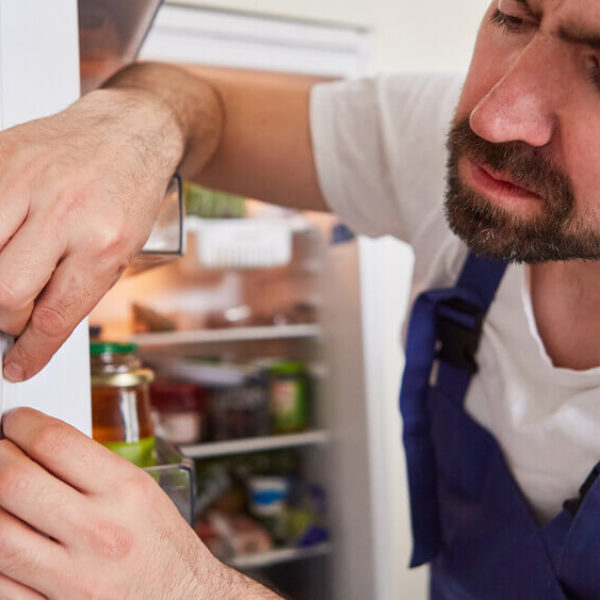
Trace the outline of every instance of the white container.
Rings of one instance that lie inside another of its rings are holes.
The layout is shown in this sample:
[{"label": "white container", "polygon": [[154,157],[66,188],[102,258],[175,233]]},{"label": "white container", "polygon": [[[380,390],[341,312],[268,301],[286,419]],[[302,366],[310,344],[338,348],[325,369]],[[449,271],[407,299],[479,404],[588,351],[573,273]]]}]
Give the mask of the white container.
[{"label": "white container", "polygon": [[197,259],[204,268],[213,269],[233,268],[238,269],[248,269],[277,267],[289,264],[292,256],[292,229],[280,221],[263,219],[209,219],[188,219],[188,231],[195,233],[197,240],[196,247]]}]

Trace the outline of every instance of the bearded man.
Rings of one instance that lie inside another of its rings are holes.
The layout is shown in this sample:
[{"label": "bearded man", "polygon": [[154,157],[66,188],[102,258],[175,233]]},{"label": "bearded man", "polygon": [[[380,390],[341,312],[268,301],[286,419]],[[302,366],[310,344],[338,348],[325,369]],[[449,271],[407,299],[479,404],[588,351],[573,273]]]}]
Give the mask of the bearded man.
[{"label": "bearded man", "polygon": [[[0,136],[3,175],[0,185],[0,329],[21,335],[3,367],[6,377],[17,382],[35,374],[106,291],[147,237],[163,190],[174,170],[201,184],[301,209],[332,210],[357,232],[373,236],[391,234],[411,244],[416,254],[414,284],[422,292],[416,300],[407,334],[407,363],[401,396],[415,546],[412,564],[432,563],[431,595],[435,600],[600,598],[600,484],[597,480],[600,440],[600,6],[595,0],[494,0],[485,15],[466,82],[447,76],[402,75],[310,86],[282,78],[152,64],[130,66],[60,115],[11,129]],[[0,596],[27,599],[62,597],[275,599],[275,595],[217,562],[176,516],[151,481],[71,429],[32,411],[18,410],[3,420],[4,441],[0,442]],[[114,481],[131,480],[129,496],[117,498]],[[16,471],[28,473],[28,486],[9,485]],[[141,566],[156,565],[160,576],[138,577]],[[159,512],[167,515],[159,527],[148,526]],[[63,553],[61,542],[79,539]],[[80,465],[94,463],[94,473]]]}]

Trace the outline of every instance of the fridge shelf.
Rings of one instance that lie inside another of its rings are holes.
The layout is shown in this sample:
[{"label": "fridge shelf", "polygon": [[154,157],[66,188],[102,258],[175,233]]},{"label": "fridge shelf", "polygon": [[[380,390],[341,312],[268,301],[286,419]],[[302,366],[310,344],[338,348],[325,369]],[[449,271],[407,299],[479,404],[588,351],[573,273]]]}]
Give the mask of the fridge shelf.
[{"label": "fridge shelf", "polygon": [[323,556],[328,555],[331,551],[331,544],[327,543],[323,543],[311,547],[303,548],[284,548],[262,553],[237,556],[227,561],[229,565],[237,569],[253,569],[264,568],[283,563]]},{"label": "fridge shelf", "polygon": [[184,456],[190,458],[202,458],[215,457],[236,454],[242,454],[272,450],[326,444],[331,440],[331,435],[328,431],[320,430],[315,430],[296,434],[273,435],[269,436],[216,442],[212,442],[180,446],[179,449]]},{"label": "fridge shelf", "polygon": [[142,348],[152,348],[157,347],[214,343],[276,339],[313,338],[319,338],[322,334],[321,326],[314,324],[294,324],[290,325],[267,326],[261,327],[246,327],[223,329],[204,329],[183,331],[148,333],[133,335],[130,339]]}]

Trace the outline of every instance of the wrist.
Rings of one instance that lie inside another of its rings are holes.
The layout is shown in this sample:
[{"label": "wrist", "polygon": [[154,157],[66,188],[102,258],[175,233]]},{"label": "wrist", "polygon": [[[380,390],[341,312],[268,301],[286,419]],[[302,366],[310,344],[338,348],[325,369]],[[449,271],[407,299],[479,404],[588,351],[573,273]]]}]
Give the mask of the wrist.
[{"label": "wrist", "polygon": [[176,145],[179,151],[177,166],[184,166],[184,170],[199,172],[211,159],[215,153],[221,140],[224,118],[224,106],[220,95],[215,86],[208,81],[175,66],[158,63],[136,63],[119,72],[104,84],[103,89],[136,95],[148,105],[165,130],[169,142]]},{"label": "wrist", "polygon": [[136,156],[148,174],[164,178],[166,182],[176,171],[184,153],[185,141],[177,123],[165,105],[144,90],[128,89],[105,89],[101,88],[88,93],[78,102],[73,105],[62,115],[70,127],[91,131],[116,153],[125,157]]},{"label": "wrist", "polygon": [[213,600],[217,597],[223,600],[282,600],[281,597],[241,573],[219,561],[203,547],[201,552],[208,554],[210,558],[198,561],[202,571],[197,576],[194,600]]}]

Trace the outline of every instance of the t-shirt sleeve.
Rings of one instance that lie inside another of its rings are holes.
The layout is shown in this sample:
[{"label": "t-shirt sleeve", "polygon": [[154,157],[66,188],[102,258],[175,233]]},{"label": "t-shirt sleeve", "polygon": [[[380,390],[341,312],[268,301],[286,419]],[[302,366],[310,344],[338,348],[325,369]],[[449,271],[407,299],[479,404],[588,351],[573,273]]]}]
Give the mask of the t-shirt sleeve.
[{"label": "t-shirt sleeve", "polygon": [[443,203],[447,157],[446,138],[460,92],[461,78],[453,75],[413,74],[400,74],[316,85],[312,91],[310,112],[312,141],[318,177],[326,202],[342,221],[357,233],[375,237],[391,234],[413,245],[428,230],[427,236],[443,224]]}]

